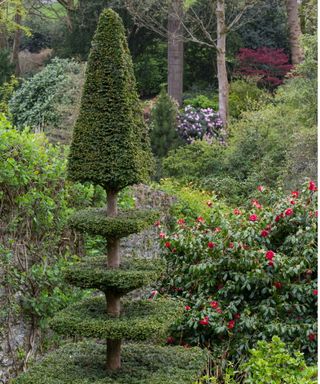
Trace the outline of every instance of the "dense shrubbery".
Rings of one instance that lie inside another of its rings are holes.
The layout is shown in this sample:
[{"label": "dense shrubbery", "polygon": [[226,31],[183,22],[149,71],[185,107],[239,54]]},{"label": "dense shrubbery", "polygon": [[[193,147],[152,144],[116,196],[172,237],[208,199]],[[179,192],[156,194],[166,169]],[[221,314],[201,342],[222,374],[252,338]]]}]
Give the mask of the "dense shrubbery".
[{"label": "dense shrubbery", "polygon": [[21,86],[13,95],[9,103],[9,107],[13,122],[20,130],[27,126],[38,132],[41,131],[51,134],[53,129],[58,128],[67,132],[73,124],[77,111],[78,104],[80,97],[82,78],[83,80],[83,66],[72,60],[62,59],[56,58],[40,72],[29,79],[24,81]]},{"label": "dense shrubbery", "polygon": [[300,191],[293,191],[288,197],[279,191],[274,192],[260,185],[254,199],[243,207],[227,210],[217,202],[212,200],[207,202],[212,211],[211,218],[207,220],[200,216],[194,220],[194,216],[177,216],[177,224],[167,233],[160,232],[161,243],[164,248],[164,256],[168,264],[168,277],[164,282],[163,287],[174,295],[184,298],[186,303],[184,316],[177,325],[175,333],[169,342],[193,344],[199,343],[212,349],[225,357],[235,359],[246,352],[256,341],[277,335],[292,348],[300,349],[312,361],[315,357],[316,345],[317,261],[317,217],[316,184],[311,181],[304,185]]}]

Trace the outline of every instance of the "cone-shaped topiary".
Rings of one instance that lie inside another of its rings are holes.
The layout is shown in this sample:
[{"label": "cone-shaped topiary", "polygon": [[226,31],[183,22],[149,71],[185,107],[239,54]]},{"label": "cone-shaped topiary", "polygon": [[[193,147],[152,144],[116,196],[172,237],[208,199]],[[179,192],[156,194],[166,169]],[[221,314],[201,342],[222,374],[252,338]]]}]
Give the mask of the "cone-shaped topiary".
[{"label": "cone-shaped topiary", "polygon": [[93,40],[86,71],[86,77],[79,116],[75,125],[69,160],[69,174],[71,179],[82,182],[88,181],[102,186],[108,191],[118,191],[127,186],[146,180],[152,163],[152,158],[147,130],[139,103],[133,71],[133,67],[121,19],[115,12],[109,9],[102,12]]}]

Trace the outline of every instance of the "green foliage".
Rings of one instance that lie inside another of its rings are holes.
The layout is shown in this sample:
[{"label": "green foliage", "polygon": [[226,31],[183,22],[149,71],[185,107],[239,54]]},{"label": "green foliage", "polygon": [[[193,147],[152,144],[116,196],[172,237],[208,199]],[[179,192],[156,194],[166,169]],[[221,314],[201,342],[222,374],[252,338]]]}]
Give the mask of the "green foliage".
[{"label": "green foliage", "polygon": [[168,273],[162,287],[175,296],[184,298],[186,302],[184,317],[177,322],[176,333],[172,334],[180,342],[191,344],[201,344],[212,348],[215,354],[234,360],[241,355],[245,355],[258,339],[269,339],[276,334],[288,343],[289,347],[301,350],[309,361],[316,358],[317,294],[317,207],[316,186],[312,181],[287,196],[279,190],[273,191],[260,186],[254,199],[245,203],[244,207],[233,209],[222,209],[219,203],[212,201],[210,218],[186,216],[181,213],[176,216],[176,225],[168,231],[160,226],[162,250],[168,266]]},{"label": "green foliage", "polygon": [[229,106],[229,111],[230,115],[234,118],[239,118],[242,112],[244,111],[261,108],[262,104],[267,102],[270,97],[265,91],[257,87],[256,84],[252,83],[242,80],[237,80],[230,83]]},{"label": "green foliage", "polygon": [[192,98],[190,98],[184,99],[184,104],[185,106],[190,105],[196,108],[211,108],[215,110],[216,110],[220,109],[218,107],[217,101],[213,99],[211,100],[205,95],[200,94]]},{"label": "green foliage", "polygon": [[14,66],[10,63],[10,54],[9,50],[5,49],[1,49],[0,52],[0,84],[1,86],[4,82],[8,81],[14,70]]},{"label": "green foliage", "polygon": [[152,162],[149,147],[149,142],[137,94],[131,59],[121,20],[117,14],[109,9],[102,12],[93,41],[86,72],[86,77],[79,116],[74,129],[73,141],[70,149],[69,166],[69,175],[71,179],[83,182],[88,181],[98,184],[108,190],[118,191],[126,186],[146,180]]},{"label": "green foliage", "polygon": [[112,217],[107,217],[105,208],[91,208],[93,209],[81,210],[73,214],[70,218],[69,225],[81,232],[86,232],[95,235],[101,235],[107,238],[117,238],[126,237],[131,234],[136,233],[152,225],[159,215],[158,211],[146,210],[125,210],[119,212],[118,216]]},{"label": "green foliage", "polygon": [[[56,58],[40,72],[22,83],[21,87],[16,90],[9,102],[9,109],[12,116],[13,124],[20,130],[27,126],[31,127],[38,132],[41,131],[49,132],[52,128],[56,128],[67,121],[70,114],[69,109],[71,110],[79,97],[78,93],[82,69],[81,65],[71,60]],[[67,110],[61,108],[61,106],[67,106]]]},{"label": "green foliage", "polygon": [[135,289],[150,285],[154,281],[158,279],[163,270],[163,266],[160,262],[156,260],[136,259],[131,256],[130,258],[121,260],[120,268],[114,269],[115,268],[107,269],[105,256],[96,258],[90,257],[84,262],[77,263],[65,269],[64,276],[66,280],[71,284],[85,289],[92,288],[98,289],[106,293],[106,292],[111,291],[123,295]]},{"label": "green foliage", "polygon": [[14,77],[16,76],[11,76],[10,80],[8,82],[4,82],[0,87],[0,113],[4,114],[7,118],[10,118],[9,106],[8,103],[15,89],[18,85],[18,80]]},{"label": "green foliage", "polygon": [[123,308],[120,317],[113,317],[106,314],[106,301],[104,296],[93,297],[72,305],[58,313],[55,317],[50,320],[50,324],[53,330],[60,334],[72,336],[78,336],[100,338],[135,340],[156,340],[163,339],[167,332],[168,328],[179,314],[179,306],[176,301],[163,298],[158,298],[154,300],[143,300],[127,302],[123,301]]},{"label": "green foliage", "polygon": [[178,107],[174,100],[168,95],[164,87],[163,87],[157,100],[151,112],[151,130],[150,135],[153,154],[158,158],[162,158],[166,156],[169,150],[177,147],[182,144],[177,133],[177,121]]},{"label": "green foliage", "polygon": [[179,347],[164,347],[141,344],[127,344],[123,345],[122,361],[123,369],[106,376],[105,371],[105,346],[100,344],[83,342],[75,344],[68,344],[47,356],[39,364],[35,365],[27,372],[14,381],[15,384],[56,384],[58,379],[61,384],[85,384],[89,383],[102,384],[181,384],[193,383],[206,362],[207,355],[198,348],[190,349]]},{"label": "green foliage", "polygon": [[258,341],[256,348],[250,351],[251,356],[248,362],[244,364],[240,367],[241,370],[245,370],[247,374],[244,383],[249,384],[280,384],[284,383],[293,384],[308,384],[317,383],[317,371],[316,367],[312,368],[307,368],[302,352],[294,352],[294,356],[291,355],[286,348],[285,343],[281,341],[279,337],[274,336],[269,344],[265,341]]}]

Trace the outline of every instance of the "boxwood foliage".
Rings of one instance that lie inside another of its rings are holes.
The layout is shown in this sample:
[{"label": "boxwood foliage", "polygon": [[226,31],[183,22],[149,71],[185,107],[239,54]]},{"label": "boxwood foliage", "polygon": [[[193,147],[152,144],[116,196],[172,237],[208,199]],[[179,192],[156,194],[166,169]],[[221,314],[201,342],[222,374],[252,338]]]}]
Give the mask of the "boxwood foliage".
[{"label": "boxwood foliage", "polygon": [[188,349],[181,347],[165,347],[141,344],[127,344],[123,346],[122,359],[122,369],[106,376],[105,369],[105,346],[90,342],[83,342],[75,344],[68,344],[48,355],[44,359],[14,381],[15,384],[105,384],[186,384],[195,382],[207,360],[207,354],[199,348]]},{"label": "boxwood foliage", "polygon": [[155,222],[159,215],[158,211],[152,210],[123,210],[119,212],[118,216],[114,217],[107,217],[106,208],[100,208],[96,209],[92,209],[80,210],[71,216],[69,222],[69,226],[81,232],[86,232],[93,235],[100,235],[109,238],[120,238],[129,236],[130,234],[137,233],[147,228]]},{"label": "boxwood foliage", "polygon": [[155,300],[143,300],[127,302],[123,302],[121,314],[119,318],[112,318],[106,314],[106,302],[104,296],[96,296],[70,306],[54,317],[50,322],[51,327],[58,333],[64,335],[89,337],[115,339],[122,339],[139,341],[142,340],[159,340],[164,338],[168,328],[179,314],[180,310],[177,301],[167,299],[163,298]]},{"label": "boxwood foliage", "polygon": [[93,39],[92,46],[88,61],[84,88],[79,116],[75,125],[69,160],[69,175],[71,179],[82,182],[88,181],[103,186],[106,190],[117,191],[127,186],[147,180],[152,162],[150,143],[147,130],[140,107],[133,70],[132,62],[129,52],[122,22],[120,18],[114,11],[107,9],[101,14],[96,32]]},{"label": "boxwood foliage", "polygon": [[83,288],[95,288],[105,292],[112,291],[122,295],[136,289],[150,284],[160,276],[163,270],[163,263],[156,260],[139,259],[131,257],[127,259],[123,259],[121,263],[120,268],[116,269],[107,267],[105,257],[98,257],[94,258],[90,257],[85,262],[81,262],[67,268],[66,269],[64,274],[65,280],[74,285]]}]

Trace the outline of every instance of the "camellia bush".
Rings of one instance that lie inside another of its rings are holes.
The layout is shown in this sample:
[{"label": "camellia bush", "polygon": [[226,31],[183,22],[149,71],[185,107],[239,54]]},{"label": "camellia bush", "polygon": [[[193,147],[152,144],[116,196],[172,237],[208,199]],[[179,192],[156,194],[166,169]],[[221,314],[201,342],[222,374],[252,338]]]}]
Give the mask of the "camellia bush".
[{"label": "camellia bush", "polygon": [[211,139],[215,139],[219,141],[224,142],[225,135],[225,131],[223,129],[223,123],[217,112],[210,108],[196,108],[189,105],[185,107],[183,112],[179,114],[178,119],[178,132],[182,139],[183,139],[188,143],[204,138]]},{"label": "camellia bush", "polygon": [[177,224],[167,234],[160,224],[160,240],[164,250],[164,256],[168,264],[168,276],[163,283],[163,290],[169,290],[171,294],[185,299],[185,310],[182,319],[178,321],[167,343],[192,344],[200,344],[212,349],[225,359],[235,360],[241,356],[246,356],[249,349],[260,339],[270,340],[275,335],[280,337],[290,348],[299,350],[304,353],[309,362],[316,358],[317,332],[317,215],[316,184],[310,180],[298,190],[293,191],[287,196],[280,190],[272,191],[260,185],[252,200],[245,205],[228,210],[221,210],[218,202],[208,201],[208,205],[212,211],[211,218],[206,220],[202,217],[177,217]]}]

